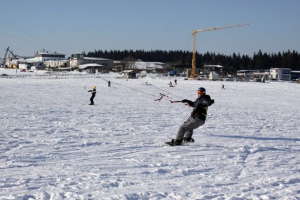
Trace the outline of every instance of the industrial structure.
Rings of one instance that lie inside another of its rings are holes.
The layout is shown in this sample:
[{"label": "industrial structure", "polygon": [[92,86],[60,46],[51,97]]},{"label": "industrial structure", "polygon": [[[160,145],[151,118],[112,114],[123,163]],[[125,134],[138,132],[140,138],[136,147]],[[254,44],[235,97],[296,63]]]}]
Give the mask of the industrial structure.
[{"label": "industrial structure", "polygon": [[196,34],[202,32],[207,31],[211,31],[223,29],[238,27],[245,26],[249,26],[249,24],[243,24],[241,25],[237,24],[239,25],[234,25],[222,27],[217,27],[206,29],[193,30],[192,32],[193,38],[193,49],[192,66],[192,71],[191,75],[194,79],[196,76],[196,49],[195,44],[196,38]]}]

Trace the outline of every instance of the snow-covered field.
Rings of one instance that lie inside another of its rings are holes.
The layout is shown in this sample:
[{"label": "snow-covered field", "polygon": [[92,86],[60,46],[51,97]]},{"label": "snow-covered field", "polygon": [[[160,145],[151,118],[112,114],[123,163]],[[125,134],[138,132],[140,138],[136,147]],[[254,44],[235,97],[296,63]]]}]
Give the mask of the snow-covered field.
[{"label": "snow-covered field", "polygon": [[[39,199],[43,200],[78,199],[125,199],[129,200],[184,199],[230,199],[234,200],[251,199],[284,199],[289,200],[300,199],[300,85],[289,83],[215,82],[178,79],[178,86],[169,88],[168,83],[175,79],[169,78],[148,77],[144,79],[126,80],[105,74],[92,78],[67,77],[49,78],[0,78],[0,200],[24,200]],[[159,102],[153,100],[159,97],[159,93],[168,94],[171,100],[196,99],[198,87],[205,87],[209,95],[216,101],[209,109],[209,114],[205,125],[194,131],[195,143],[174,147],[165,146],[164,142],[174,138],[179,127],[189,116],[192,109],[181,103],[171,103],[166,96]],[[92,88],[97,85],[96,106],[89,106],[90,93],[86,91]],[[112,81],[112,87],[108,88],[106,80]],[[225,90],[221,89],[221,84],[225,84]],[[0,74],[5,73],[4,69],[0,69]]]}]

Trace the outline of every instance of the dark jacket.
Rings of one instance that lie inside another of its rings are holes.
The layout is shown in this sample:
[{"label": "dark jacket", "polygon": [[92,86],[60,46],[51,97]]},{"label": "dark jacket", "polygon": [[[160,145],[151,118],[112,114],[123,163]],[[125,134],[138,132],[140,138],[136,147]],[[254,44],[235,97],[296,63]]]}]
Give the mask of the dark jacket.
[{"label": "dark jacket", "polygon": [[189,106],[194,107],[194,108],[191,114],[191,117],[200,119],[204,121],[206,120],[207,110],[208,110],[208,106],[211,106],[214,102],[215,101],[211,99],[209,95],[204,94],[204,95],[198,98],[193,102],[189,100],[185,100],[185,102],[189,104]]},{"label": "dark jacket", "polygon": [[96,93],[96,89],[91,90],[87,91],[92,93],[92,97],[95,97]]}]

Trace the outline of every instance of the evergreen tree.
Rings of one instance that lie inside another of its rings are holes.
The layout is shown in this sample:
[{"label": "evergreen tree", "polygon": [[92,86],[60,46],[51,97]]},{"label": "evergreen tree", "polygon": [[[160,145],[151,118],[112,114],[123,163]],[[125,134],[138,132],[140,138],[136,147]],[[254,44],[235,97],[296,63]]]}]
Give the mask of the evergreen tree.
[{"label": "evergreen tree", "polygon": [[[294,51],[281,52],[269,54],[263,53],[260,49],[257,53],[254,53],[252,57],[246,55],[242,55],[234,53],[231,55],[216,54],[211,52],[207,52],[203,54],[196,53],[196,66],[219,64],[217,65],[222,65],[227,72],[232,74],[239,70],[252,70],[276,68],[289,68],[293,70],[300,70],[300,56],[298,52]],[[109,51],[105,50],[94,50],[94,52],[88,52],[87,56],[91,57],[95,57],[106,58],[114,60],[123,61],[129,60],[133,62],[139,59],[148,62],[162,62],[167,63],[171,65],[192,65],[192,57],[193,53],[189,51],[175,50],[165,51],[167,50],[153,50],[149,51],[141,50],[122,50],[124,51],[117,50],[113,50]]]}]

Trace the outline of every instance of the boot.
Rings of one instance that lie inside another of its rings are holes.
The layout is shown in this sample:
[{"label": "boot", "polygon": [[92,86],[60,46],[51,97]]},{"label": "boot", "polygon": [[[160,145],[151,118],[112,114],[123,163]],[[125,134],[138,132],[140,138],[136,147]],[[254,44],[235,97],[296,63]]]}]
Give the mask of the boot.
[{"label": "boot", "polygon": [[172,143],[177,146],[177,145],[181,145],[183,140],[181,139],[172,139],[171,142]]},{"label": "boot", "polygon": [[191,137],[184,137],[183,140],[185,142],[194,142],[195,140]]}]

